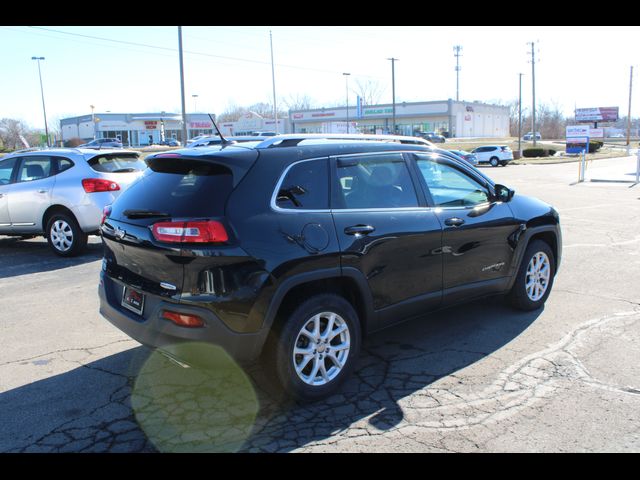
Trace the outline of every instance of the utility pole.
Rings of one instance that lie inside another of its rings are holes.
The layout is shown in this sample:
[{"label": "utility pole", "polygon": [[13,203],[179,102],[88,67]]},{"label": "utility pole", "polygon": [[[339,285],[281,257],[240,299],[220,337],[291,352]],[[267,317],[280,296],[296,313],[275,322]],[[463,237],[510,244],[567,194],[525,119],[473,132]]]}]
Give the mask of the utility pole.
[{"label": "utility pole", "polygon": [[348,82],[348,78],[350,74],[351,73],[346,73],[346,72],[342,74],[345,76],[346,82],[346,111],[347,135],[349,132],[349,109]]},{"label": "utility pole", "polygon": [[182,119],[182,144],[185,145],[187,144],[187,126],[186,115],[185,100],[184,77],[183,56],[182,37],[182,33],[181,26],[178,26],[179,53],[180,74],[181,92]]},{"label": "utility pole", "polygon": [[277,135],[279,133],[278,128],[277,108],[276,101],[275,75],[274,64],[273,50],[272,37],[272,33],[270,30],[270,40],[271,58],[272,74],[273,96],[273,101],[274,105],[273,107],[275,123],[275,131]]},{"label": "utility pole", "polygon": [[[522,79],[523,73],[519,73],[519,96],[518,111],[519,109],[518,116],[518,148],[521,159],[522,157],[522,144],[521,146],[522,134],[521,132],[522,128]],[[535,133],[534,136],[535,138]]]},{"label": "utility pole", "polygon": [[459,58],[461,55],[460,50],[461,52],[462,48],[460,45],[457,45],[453,47],[454,53],[455,58],[456,56],[456,65],[455,69],[456,73],[456,101],[459,101],[459,73],[461,69],[459,65]]},{"label": "utility pole", "polygon": [[395,61],[400,60],[392,57],[387,59],[391,61],[392,67],[392,114],[393,130],[392,134],[396,134],[396,113],[395,104],[396,106],[395,97],[395,71],[394,67]]},{"label": "utility pole", "polygon": [[[45,60],[45,57],[37,57],[33,56],[31,60],[37,60],[38,66],[39,75],[41,91],[42,100],[44,117],[46,139],[47,147],[50,147],[50,143],[48,129],[44,97],[42,81],[40,65],[40,60]],[[94,126],[95,129],[95,123]]]},{"label": "utility pole", "polygon": [[627,140],[626,144],[627,148],[627,155],[629,155],[630,143],[631,118],[631,104],[632,92],[633,70],[633,65],[630,68],[630,75],[629,98],[628,112],[627,131]]},{"label": "utility pole", "polygon": [[533,143],[533,147],[536,148],[536,119],[535,110],[536,106],[535,101],[535,42],[528,42],[531,46],[531,51],[532,77],[532,125]]}]

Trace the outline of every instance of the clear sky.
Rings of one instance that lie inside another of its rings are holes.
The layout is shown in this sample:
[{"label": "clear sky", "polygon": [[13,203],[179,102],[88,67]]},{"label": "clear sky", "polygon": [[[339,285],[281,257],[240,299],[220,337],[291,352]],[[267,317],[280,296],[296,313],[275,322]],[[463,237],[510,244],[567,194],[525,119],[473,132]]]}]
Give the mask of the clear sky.
[{"label": "clear sky", "polygon": [[[536,104],[556,105],[569,117],[575,108],[619,106],[621,116],[627,115],[630,67],[634,65],[635,94],[632,100],[632,116],[640,116],[640,88],[638,84],[640,27],[516,26],[378,26],[374,27],[358,26],[183,26],[186,110],[220,114],[232,104],[245,107],[258,102],[273,102],[269,31],[273,36],[276,93],[278,102],[298,96],[308,96],[317,107],[331,107],[346,104],[346,72],[350,72],[350,103],[355,101],[355,81],[376,81],[382,92],[379,103],[392,103],[390,58],[395,56],[395,80],[396,102],[444,100],[456,97],[454,45],[461,45],[460,100],[505,103],[518,99],[518,73],[524,73],[522,83],[523,107],[531,107],[532,96],[530,41],[535,42]],[[6,26],[0,28],[0,40],[3,69],[0,79],[0,117],[19,118],[35,129],[44,127],[37,63],[31,56],[45,57],[41,64],[48,121],[91,113],[90,104],[98,111],[119,113],[160,111],[181,112],[177,26]]]}]

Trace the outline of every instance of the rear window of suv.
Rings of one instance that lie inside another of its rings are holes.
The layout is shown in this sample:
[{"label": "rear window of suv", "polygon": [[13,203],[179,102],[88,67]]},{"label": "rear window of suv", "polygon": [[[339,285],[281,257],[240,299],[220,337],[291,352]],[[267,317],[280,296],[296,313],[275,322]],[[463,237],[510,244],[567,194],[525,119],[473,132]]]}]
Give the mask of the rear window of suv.
[{"label": "rear window of suv", "polygon": [[94,171],[108,173],[122,173],[142,171],[146,168],[145,162],[139,158],[137,154],[111,154],[109,155],[103,155],[95,156],[88,160],[87,162]]},{"label": "rear window of suv", "polygon": [[[183,160],[174,162],[155,163],[153,168],[149,168],[139,180],[123,192],[113,205],[112,217],[126,221],[123,212],[130,210],[161,212],[172,218],[188,218],[222,216],[224,212],[226,201],[233,189],[233,175],[230,169],[223,165]],[[157,222],[157,218],[151,220]]]}]

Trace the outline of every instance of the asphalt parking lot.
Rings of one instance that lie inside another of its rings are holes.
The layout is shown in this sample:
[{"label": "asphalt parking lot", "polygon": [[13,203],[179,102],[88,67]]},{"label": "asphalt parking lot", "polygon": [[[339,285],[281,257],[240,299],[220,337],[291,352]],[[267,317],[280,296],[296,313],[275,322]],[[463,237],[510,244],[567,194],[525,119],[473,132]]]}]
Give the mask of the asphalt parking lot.
[{"label": "asphalt parking lot", "polygon": [[[640,186],[627,182],[589,182],[577,184],[577,163],[546,165],[519,165],[483,170],[499,182],[553,204],[560,212],[563,234],[563,260],[553,290],[543,310],[527,313],[513,311],[496,298],[468,304],[414,320],[367,338],[355,374],[341,392],[322,402],[306,406],[287,403],[262,378],[259,364],[244,370],[222,357],[219,371],[184,370],[131,340],[99,315],[97,289],[101,252],[100,238],[91,238],[88,253],[73,259],[61,259],[50,253],[43,238],[24,241],[0,237],[0,452],[179,452],[184,451],[329,452],[640,452]],[[589,167],[589,178],[604,177],[613,170],[628,174],[632,159],[599,160]]]}]

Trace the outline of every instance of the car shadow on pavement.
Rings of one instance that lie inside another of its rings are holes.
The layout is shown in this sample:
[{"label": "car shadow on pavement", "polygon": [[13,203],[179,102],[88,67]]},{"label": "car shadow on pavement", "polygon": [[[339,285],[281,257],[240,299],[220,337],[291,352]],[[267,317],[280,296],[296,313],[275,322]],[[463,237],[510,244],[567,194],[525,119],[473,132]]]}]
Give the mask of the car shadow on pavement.
[{"label": "car shadow on pavement", "polygon": [[[241,368],[225,355],[220,353],[218,367],[206,370],[179,367],[158,353],[140,346],[0,394],[0,424],[4,426],[0,442],[0,452],[62,451],[119,452],[286,452],[331,442],[327,449],[340,450],[340,440],[356,441],[357,450],[363,451],[374,436],[414,424],[445,425],[447,421],[456,421],[455,408],[479,408],[487,417],[496,406],[477,406],[477,402],[493,392],[483,376],[456,373],[485,359],[489,362],[483,373],[497,379],[505,365],[489,356],[509,343],[530,326],[543,310],[528,313],[516,312],[497,299],[489,299],[431,314],[370,336],[365,340],[354,374],[335,395],[309,405],[287,401],[278,388],[268,381],[259,363]],[[48,356],[16,364],[14,368],[47,368]],[[470,387],[475,393],[467,396]]]},{"label": "car shadow on pavement", "polygon": [[25,240],[15,237],[0,236],[0,279],[16,276],[60,269],[95,261],[102,257],[103,251],[101,240],[97,237],[90,236],[86,250],[77,256],[67,258],[58,256],[52,252],[46,240],[42,237]]}]

